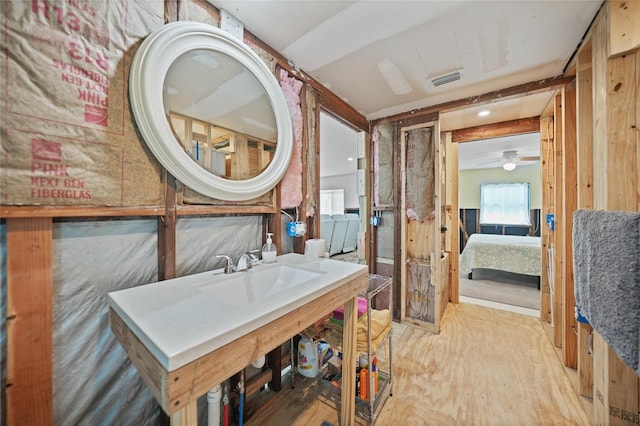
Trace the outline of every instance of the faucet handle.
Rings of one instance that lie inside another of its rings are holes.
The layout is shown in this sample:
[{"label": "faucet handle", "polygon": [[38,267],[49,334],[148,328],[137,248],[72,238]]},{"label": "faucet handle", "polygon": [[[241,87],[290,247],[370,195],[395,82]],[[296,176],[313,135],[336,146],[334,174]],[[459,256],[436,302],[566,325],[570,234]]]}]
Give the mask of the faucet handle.
[{"label": "faucet handle", "polygon": [[230,256],[223,254],[216,254],[215,257],[218,258],[225,258],[226,260],[226,265],[224,269],[224,273],[227,274],[232,273],[234,270],[233,260]]},{"label": "faucet handle", "polygon": [[247,252],[246,253],[253,262],[260,260],[258,259],[260,258],[256,255],[261,252],[261,248],[259,248],[257,249],[251,250]]},{"label": "faucet handle", "polygon": [[237,269],[241,269],[241,266],[246,266],[246,269],[250,269],[254,266],[260,264],[260,259],[255,253],[256,253],[262,250],[261,249],[253,250],[249,251],[242,255],[239,261],[238,260],[238,265]]}]

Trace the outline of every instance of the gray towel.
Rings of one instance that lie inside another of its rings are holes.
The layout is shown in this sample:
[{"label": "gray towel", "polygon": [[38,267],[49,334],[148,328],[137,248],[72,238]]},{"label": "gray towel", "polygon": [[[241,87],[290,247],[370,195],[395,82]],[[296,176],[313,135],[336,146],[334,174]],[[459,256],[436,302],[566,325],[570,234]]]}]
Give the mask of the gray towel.
[{"label": "gray towel", "polygon": [[627,366],[640,375],[640,213],[636,212],[579,210],[574,213],[573,234],[573,252],[575,291],[576,304],[581,313]]}]

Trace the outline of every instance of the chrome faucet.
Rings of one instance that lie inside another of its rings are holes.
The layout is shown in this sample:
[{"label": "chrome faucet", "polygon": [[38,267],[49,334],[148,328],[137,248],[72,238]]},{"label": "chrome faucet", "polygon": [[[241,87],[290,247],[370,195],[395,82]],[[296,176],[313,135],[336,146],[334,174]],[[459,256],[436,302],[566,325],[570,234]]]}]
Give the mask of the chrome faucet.
[{"label": "chrome faucet", "polygon": [[235,268],[235,271],[241,271],[245,270],[252,269],[253,264],[250,255],[246,253],[241,255],[237,262],[237,264]]},{"label": "chrome faucet", "polygon": [[250,269],[260,260],[254,253],[260,252],[260,248],[255,250],[249,251],[241,255],[239,259],[235,268],[236,271],[240,271]]},{"label": "chrome faucet", "polygon": [[216,254],[216,258],[226,258],[226,264],[224,268],[224,273],[229,274],[234,272],[247,270],[252,269],[253,265],[260,259],[253,253],[260,251],[258,250],[249,251],[241,255],[237,262],[236,266],[233,265],[233,260],[230,256],[223,254]]}]

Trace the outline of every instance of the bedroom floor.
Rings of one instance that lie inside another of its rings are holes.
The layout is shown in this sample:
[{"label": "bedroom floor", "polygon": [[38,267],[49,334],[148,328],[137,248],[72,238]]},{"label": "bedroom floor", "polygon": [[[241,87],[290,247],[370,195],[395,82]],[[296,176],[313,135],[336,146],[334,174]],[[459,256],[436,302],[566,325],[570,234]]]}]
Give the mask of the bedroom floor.
[{"label": "bedroom floor", "polygon": [[487,270],[475,270],[471,280],[465,275],[459,276],[459,293],[462,301],[514,311],[532,315],[539,316],[540,302],[540,293],[537,280],[531,277],[499,271]]}]

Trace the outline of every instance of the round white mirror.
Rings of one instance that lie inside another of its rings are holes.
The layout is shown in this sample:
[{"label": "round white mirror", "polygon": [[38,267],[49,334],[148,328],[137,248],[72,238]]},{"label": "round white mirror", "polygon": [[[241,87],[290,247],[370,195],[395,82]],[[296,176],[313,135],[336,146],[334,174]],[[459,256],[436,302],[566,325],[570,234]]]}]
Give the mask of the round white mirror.
[{"label": "round white mirror", "polygon": [[131,66],[129,89],[132,111],[142,137],[159,162],[182,183],[201,194],[223,200],[239,201],[253,199],[269,191],[279,182],[288,167],[293,145],[291,120],[286,102],[277,81],[267,66],[253,51],[218,28],[200,23],[182,21],[165,25],[147,37],[137,51]]}]

